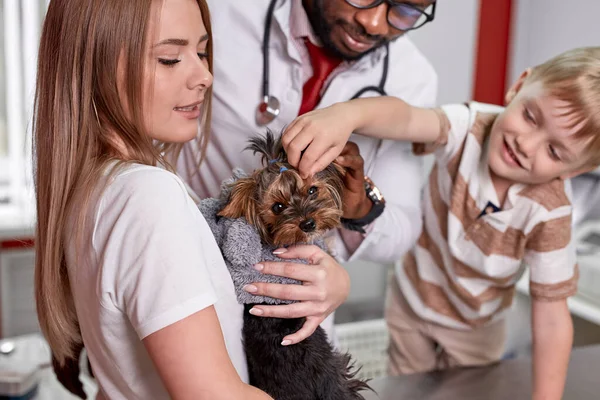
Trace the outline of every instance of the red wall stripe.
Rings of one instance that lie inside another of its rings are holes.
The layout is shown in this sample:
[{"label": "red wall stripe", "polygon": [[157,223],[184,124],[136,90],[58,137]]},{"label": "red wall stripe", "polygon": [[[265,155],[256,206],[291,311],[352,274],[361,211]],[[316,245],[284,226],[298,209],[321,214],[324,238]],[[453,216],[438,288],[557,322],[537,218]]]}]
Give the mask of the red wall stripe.
[{"label": "red wall stripe", "polygon": [[505,96],[510,47],[511,15],[514,0],[480,0],[479,23],[475,68],[475,75],[473,97],[474,101],[503,105]]},{"label": "red wall stripe", "polygon": [[34,240],[30,238],[24,238],[22,239],[15,239],[0,241],[0,250],[19,249],[34,248]]}]

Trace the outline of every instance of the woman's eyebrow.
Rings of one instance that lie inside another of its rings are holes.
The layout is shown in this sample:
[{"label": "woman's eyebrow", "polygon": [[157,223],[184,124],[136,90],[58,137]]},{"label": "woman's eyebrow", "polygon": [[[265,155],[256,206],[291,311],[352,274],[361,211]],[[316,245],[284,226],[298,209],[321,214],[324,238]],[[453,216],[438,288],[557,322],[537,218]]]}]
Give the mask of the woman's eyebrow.
[{"label": "woman's eyebrow", "polygon": [[[186,46],[190,43],[187,39],[173,38],[170,38],[162,40],[153,46],[154,48],[159,46],[166,45]],[[205,34],[199,38],[198,44],[207,40],[208,38],[208,34]]]},{"label": "woman's eyebrow", "polygon": [[166,45],[187,46],[190,42],[186,39],[169,38],[161,41],[152,47],[156,47],[164,45]]}]

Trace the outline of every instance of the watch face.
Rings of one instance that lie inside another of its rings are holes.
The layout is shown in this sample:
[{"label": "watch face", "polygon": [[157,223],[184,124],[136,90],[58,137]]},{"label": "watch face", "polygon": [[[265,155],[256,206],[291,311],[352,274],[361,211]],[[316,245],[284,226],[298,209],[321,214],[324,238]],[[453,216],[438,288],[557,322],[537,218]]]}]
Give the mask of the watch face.
[{"label": "watch face", "polygon": [[366,193],[370,200],[374,203],[383,203],[386,201],[385,200],[379,189],[377,187],[369,177],[365,176],[365,187]]}]

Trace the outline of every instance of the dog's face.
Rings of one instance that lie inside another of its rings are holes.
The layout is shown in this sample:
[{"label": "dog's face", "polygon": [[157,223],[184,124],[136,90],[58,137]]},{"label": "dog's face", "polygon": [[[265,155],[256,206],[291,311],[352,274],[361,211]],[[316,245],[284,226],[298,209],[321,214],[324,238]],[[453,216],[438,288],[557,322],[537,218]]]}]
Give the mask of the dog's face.
[{"label": "dog's face", "polygon": [[263,163],[267,163],[263,169],[257,170],[250,177],[237,180],[233,185],[228,203],[218,215],[230,218],[244,217],[259,230],[263,242],[276,246],[288,245],[298,243],[311,243],[328,231],[339,226],[342,213],[343,169],[334,163],[311,178],[304,180],[287,162],[279,141],[275,141],[269,133],[266,138],[252,138],[250,149],[263,153]]}]

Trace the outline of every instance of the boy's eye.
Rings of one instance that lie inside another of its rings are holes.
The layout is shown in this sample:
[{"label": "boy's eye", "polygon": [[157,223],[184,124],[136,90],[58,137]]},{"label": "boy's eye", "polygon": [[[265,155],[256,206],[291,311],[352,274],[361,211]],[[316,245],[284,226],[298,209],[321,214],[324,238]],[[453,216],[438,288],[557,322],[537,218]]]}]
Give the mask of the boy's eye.
[{"label": "boy's eye", "polygon": [[279,215],[285,209],[285,205],[281,203],[275,203],[271,208],[274,214]]},{"label": "boy's eye", "polygon": [[549,148],[549,153],[551,158],[557,161],[560,161],[560,158],[554,147],[555,146],[550,145]]},{"label": "boy's eye", "polygon": [[312,195],[318,191],[317,187],[313,186],[308,189],[308,194],[311,195]]},{"label": "boy's eye", "polygon": [[172,66],[180,62],[182,60],[176,59],[169,59],[159,58],[158,61],[161,64],[167,66]]},{"label": "boy's eye", "polygon": [[530,122],[535,123],[535,120],[533,115],[527,107],[524,107],[523,111],[524,119]]}]

